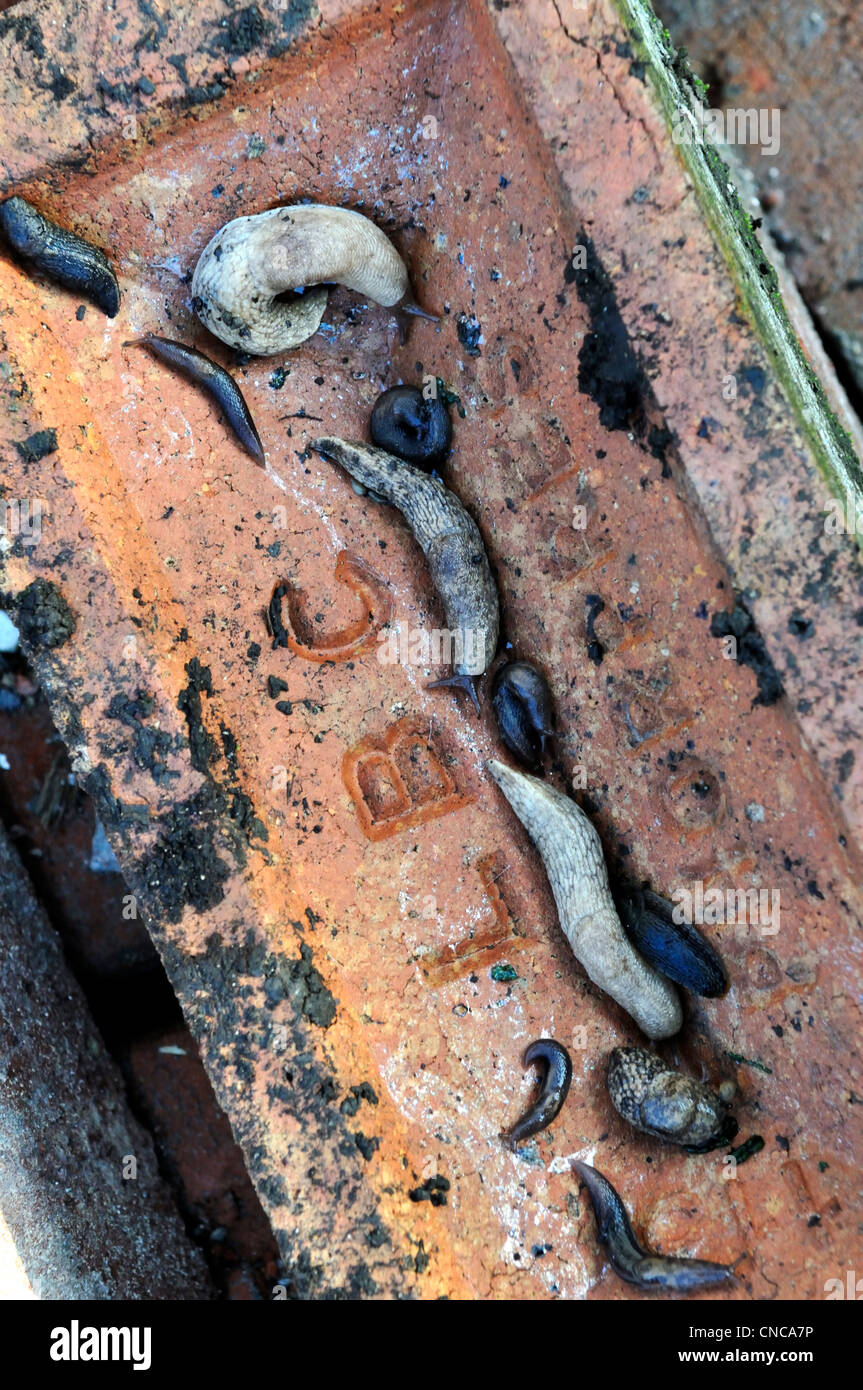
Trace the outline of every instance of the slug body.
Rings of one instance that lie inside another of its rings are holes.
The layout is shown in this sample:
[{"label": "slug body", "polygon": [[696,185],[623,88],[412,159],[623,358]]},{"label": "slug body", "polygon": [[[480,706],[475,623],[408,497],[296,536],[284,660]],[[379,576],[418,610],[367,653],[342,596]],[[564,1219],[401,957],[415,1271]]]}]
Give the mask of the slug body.
[{"label": "slug body", "polygon": [[[234,348],[257,355],[268,355],[295,348],[318,330],[327,304],[327,284],[338,283],[383,306],[418,312],[411,300],[407,268],[387,236],[368,218],[348,209],[313,204],[282,207],[230,221],[217,232],[200,255],[191,284],[194,309],[210,331]],[[289,302],[277,302],[279,296],[302,289],[306,292]]]},{"label": "slug body", "polygon": [[662,1256],[642,1249],[635,1237],[625,1207],[619,1195],[609,1181],[593,1167],[583,1162],[574,1162],[573,1167],[585,1183],[590,1194],[595,1215],[599,1242],[607,1249],[612,1266],[621,1278],[644,1290],[667,1290],[685,1292],[722,1283],[733,1276],[734,1267],[697,1259]]},{"label": "slug body", "polygon": [[316,452],[340,465],[359,484],[400,510],[426,557],[433,584],[443,603],[447,630],[453,634],[454,675],[432,683],[428,688],[450,685],[465,689],[479,712],[476,684],[495,656],[498,641],[499,613],[497,592],[479,529],[456,496],[438,479],[374,446],[323,436],[310,444]]},{"label": "slug body", "polygon": [[51,279],[68,288],[84,294],[110,317],[116,316],[120,306],[120,291],[115,273],[104,252],[75,234],[60,227],[42,214],[24,198],[15,195],[0,204],[0,226],[14,251]]},{"label": "slug body", "polygon": [[198,351],[178,342],[149,334],[124,346],[140,345],[146,347],[153,355],[178,371],[205,390],[217,401],[245,451],[261,465],[265,462],[264,449],[244,398],[234,379],[220,366]]},{"label": "slug body", "polygon": [[546,1128],[552,1123],[562,1107],[569,1091],[572,1077],[572,1064],[567,1050],[557,1041],[543,1038],[529,1045],[523,1057],[525,1067],[537,1061],[546,1063],[546,1069],[539,1095],[533,1104],[512,1128],[501,1135],[507,1146],[513,1150],[533,1135]]},{"label": "slug body", "polygon": [[537,768],[545,748],[545,740],[554,736],[554,725],[551,693],[543,675],[528,662],[516,661],[501,666],[495,675],[492,690],[492,701],[503,743],[523,762],[532,768]]},{"label": "slug body", "polygon": [[625,930],[640,954],[663,974],[691,992],[710,998],[720,997],[728,989],[728,980],[722,960],[712,946],[693,924],[673,919],[674,904],[650,890],[629,889],[618,894],[616,898]]},{"label": "slug body", "polygon": [[600,838],[586,815],[572,800],[535,777],[514,770],[497,761],[490,761],[487,767],[532,839],[545,865],[563,930],[575,954],[593,982],[627,1011],[649,1038],[667,1038],[679,1031],[682,1021],[681,1005],[673,986],[640,958],[625,936],[612,900]]},{"label": "slug body", "polygon": [[611,1052],[607,1072],[607,1089],[613,1104],[624,1119],[643,1132],[684,1147],[691,1152],[704,1152],[731,1142],[738,1130],[738,1125],[719,1096],[701,1083],[670,1068],[655,1054],[636,1047],[618,1047]]},{"label": "slug body", "polygon": [[373,408],[370,421],[370,430],[373,442],[378,446],[409,462],[430,468],[441,461],[450,449],[452,430],[450,416],[443,402],[437,396],[427,399],[418,388],[403,385],[390,388],[379,396]]}]

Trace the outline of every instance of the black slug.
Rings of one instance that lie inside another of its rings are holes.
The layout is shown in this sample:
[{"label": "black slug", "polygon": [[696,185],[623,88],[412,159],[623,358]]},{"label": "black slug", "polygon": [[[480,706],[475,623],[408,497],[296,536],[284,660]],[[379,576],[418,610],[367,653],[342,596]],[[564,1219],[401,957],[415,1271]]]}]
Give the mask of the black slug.
[{"label": "black slug", "polygon": [[606,1077],[608,1093],[616,1109],[632,1125],[643,1132],[684,1147],[690,1152],[703,1152],[731,1143],[739,1128],[721,1097],[701,1083],[674,1070],[654,1054],[638,1047],[618,1047],[611,1052]]},{"label": "black slug", "polygon": [[620,1197],[609,1181],[594,1168],[586,1163],[575,1161],[572,1166],[585,1183],[590,1194],[596,1220],[598,1241],[607,1249],[612,1266],[621,1278],[643,1290],[665,1290],[684,1292],[721,1283],[733,1276],[734,1265],[723,1265],[698,1259],[663,1256],[643,1249],[635,1238],[626,1210]]},{"label": "black slug", "polygon": [[539,1095],[531,1106],[512,1128],[502,1133],[501,1139],[513,1150],[530,1137],[549,1126],[558,1114],[566,1099],[572,1079],[572,1066],[570,1057],[566,1049],[553,1039],[543,1038],[529,1045],[522,1058],[526,1067],[537,1061],[547,1063]]},{"label": "black slug", "polygon": [[625,930],[640,954],[667,977],[691,992],[709,998],[720,997],[728,989],[728,980],[722,960],[712,946],[693,924],[673,920],[674,904],[648,889],[628,888],[614,894]]},{"label": "black slug", "polygon": [[492,701],[502,739],[506,746],[529,767],[536,769],[545,750],[545,740],[554,736],[554,725],[551,693],[543,675],[532,665],[523,661],[513,661],[501,666],[495,675],[492,688]]},{"label": "black slug", "polygon": [[418,388],[402,385],[387,389],[378,398],[372,410],[370,421],[370,431],[373,443],[408,462],[430,468],[441,461],[450,449],[452,431],[450,417],[445,405],[437,396],[428,400]]},{"label": "black slug", "polygon": [[86,295],[109,317],[115,317],[120,308],[120,291],[115,273],[104,252],[75,234],[60,227],[42,214],[24,198],[15,195],[0,204],[0,226],[14,251],[57,283]]},{"label": "black slug", "polygon": [[310,441],[310,448],[341,466],[354,481],[400,510],[427,559],[432,582],[443,603],[447,630],[452,640],[454,675],[429,683],[428,689],[451,685],[466,690],[479,714],[476,684],[495,656],[499,627],[498,596],[479,528],[454,493],[419,468],[379,448],[359,442],[351,442],[332,437],[323,437]]},{"label": "black slug", "polygon": [[144,346],[158,358],[174,368],[205,390],[217,401],[246,452],[263,466],[265,462],[264,449],[248,408],[240,389],[227,371],[198,351],[181,343],[154,335],[149,334],[127,343],[123,346]]}]

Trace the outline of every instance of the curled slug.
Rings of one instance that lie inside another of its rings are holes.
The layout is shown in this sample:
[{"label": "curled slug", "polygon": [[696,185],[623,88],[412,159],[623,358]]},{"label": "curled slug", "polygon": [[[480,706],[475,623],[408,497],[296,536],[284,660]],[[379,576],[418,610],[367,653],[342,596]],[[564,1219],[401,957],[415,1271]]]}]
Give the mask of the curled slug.
[{"label": "curled slug", "polygon": [[220,366],[196,350],[181,343],[147,333],[143,338],[128,341],[124,346],[142,346],[208,392],[219,404],[245,451],[262,465],[266,462],[263,446],[242,393],[233,378]]},{"label": "curled slug", "polygon": [[728,989],[728,978],[722,961],[713,947],[693,924],[685,922],[678,923],[673,919],[674,904],[650,890],[630,888],[616,893],[616,900],[625,930],[640,954],[666,976],[693,993],[710,998],[720,997]]},{"label": "curled slug", "polygon": [[419,388],[401,385],[386,390],[378,398],[371,413],[370,430],[373,442],[390,453],[417,465],[431,467],[442,460],[450,449],[452,430],[450,416],[443,402],[437,396],[427,399]]},{"label": "curled slug", "polygon": [[579,806],[565,795],[535,777],[514,770],[497,761],[489,761],[487,767],[532,840],[543,860],[558,910],[560,924],[576,956],[593,982],[631,1015],[649,1038],[666,1038],[679,1031],[682,1021],[681,1005],[673,986],[640,958],[626,938],[614,907],[601,844],[596,830]]},{"label": "curled slug", "polygon": [[552,1039],[543,1038],[529,1045],[524,1054],[523,1060],[526,1067],[536,1061],[546,1062],[546,1069],[539,1095],[531,1106],[515,1125],[501,1135],[501,1139],[513,1150],[531,1136],[548,1127],[556,1117],[565,1102],[572,1080],[572,1064],[567,1050],[559,1043]]},{"label": "curled slug", "polygon": [[611,1052],[606,1075],[607,1089],[613,1104],[624,1119],[643,1132],[684,1147],[691,1152],[703,1152],[730,1143],[739,1128],[721,1097],[701,1083],[674,1070],[654,1054],[637,1047],[618,1047]]},{"label": "curled slug", "polygon": [[23,197],[14,196],[0,204],[0,226],[14,251],[51,279],[68,288],[84,294],[110,317],[116,316],[120,306],[120,291],[115,273],[104,252],[77,235],[60,227],[42,214]]},{"label": "curled slug", "polygon": [[[363,214],[342,208],[311,204],[282,207],[230,221],[213,236],[197,262],[191,285],[194,309],[209,330],[230,346],[255,355],[268,355],[295,348],[318,330],[326,307],[329,283],[338,283],[379,304],[396,309],[398,315],[413,314],[434,319],[412,303],[407,268],[387,236]],[[305,292],[286,302],[279,297],[302,288]]]},{"label": "curled slug", "polygon": [[573,1167],[585,1183],[590,1194],[596,1220],[598,1241],[607,1249],[612,1266],[621,1278],[643,1290],[665,1290],[685,1292],[722,1283],[733,1276],[735,1265],[724,1265],[699,1259],[664,1256],[643,1249],[635,1238],[625,1207],[619,1195],[609,1181],[593,1167],[583,1162],[573,1161]]},{"label": "curled slug", "polygon": [[551,693],[543,675],[532,665],[523,661],[514,661],[501,666],[495,675],[492,688],[492,700],[502,740],[507,747],[528,766],[537,768],[545,748],[545,740],[554,736],[554,725]]},{"label": "curled slug", "polygon": [[431,683],[427,688],[452,686],[466,690],[479,714],[476,684],[495,656],[499,627],[498,596],[479,529],[456,496],[438,479],[376,447],[331,437],[322,437],[311,441],[311,447],[325,458],[337,463],[360,485],[400,510],[427,558],[432,581],[443,603],[447,628],[453,639],[454,675]]}]

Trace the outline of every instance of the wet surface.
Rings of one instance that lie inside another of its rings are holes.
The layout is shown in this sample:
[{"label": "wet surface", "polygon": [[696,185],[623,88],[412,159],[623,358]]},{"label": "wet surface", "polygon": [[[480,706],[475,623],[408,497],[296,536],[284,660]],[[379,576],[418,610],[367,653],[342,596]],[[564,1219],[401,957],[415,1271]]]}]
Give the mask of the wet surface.
[{"label": "wet surface", "polygon": [[[642,1298],[608,1272],[569,1163],[594,1162],[622,1193],[648,1245],[724,1262],[748,1252],[729,1298],[814,1297],[853,1260],[854,981],[851,934],[860,912],[858,855],[786,699],[759,702],[756,672],[726,655],[710,615],[735,608],[735,585],[709,534],[653,385],[635,360],[627,295],[611,332],[607,312],[620,258],[597,232],[581,283],[570,262],[583,233],[488,16],[478,7],[423,5],[314,40],[229,101],[108,148],[87,165],[23,187],[55,217],[111,250],[125,298],[113,323],[1,259],[7,438],[26,439],[45,421],[57,430],[58,452],[27,465],[10,451],[12,486],[47,498],[40,544],[11,547],[3,588],[18,593],[37,575],[56,586],[76,623],[66,642],[39,655],[59,725],[151,930],[276,1232],[295,1294]],[[500,749],[487,689],[481,721],[453,696],[422,688],[444,668],[378,659],[382,636],[442,626],[423,559],[396,512],[354,495],[343,475],[307,448],[318,432],[365,438],[371,404],[384,386],[440,377],[460,400],[445,478],[478,521],[498,581],[505,641],[549,676],[559,728],[551,777],[592,812],[613,866],[665,893],[692,884],[780,893],[782,926],[704,927],[727,962],[732,988],[722,1001],[688,1001],[685,1031],[660,1052],[713,1082],[736,1080],[741,1140],[758,1130],[766,1147],[732,1175],[721,1153],[687,1157],[627,1129],[604,1094],[604,1059],[614,1046],[640,1042],[635,1025],[587,982],[561,935],[540,863],[482,767]],[[238,362],[198,328],[186,283],[200,250],[227,218],[301,197],[345,203],[375,217],[407,259],[418,300],[443,316],[439,327],[419,321],[403,348],[385,311],[334,291],[321,333],[286,358]],[[265,472],[244,456],[209,402],[122,342],[148,330],[194,343],[236,374],[269,455]],[[517,1157],[498,1141],[534,1084],[520,1062],[526,1043],[551,1033],[573,1051],[573,1089],[554,1125]],[[620,162],[634,137],[623,123],[602,135]],[[265,619],[279,586],[279,633]],[[359,1086],[378,1098],[351,1111]]]}]

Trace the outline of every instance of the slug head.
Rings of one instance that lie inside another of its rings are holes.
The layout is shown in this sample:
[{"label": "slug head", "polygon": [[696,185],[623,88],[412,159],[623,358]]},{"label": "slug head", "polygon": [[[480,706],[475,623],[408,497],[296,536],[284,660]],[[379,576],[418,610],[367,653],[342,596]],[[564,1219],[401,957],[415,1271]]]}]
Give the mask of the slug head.
[{"label": "slug head", "polygon": [[388,389],[379,396],[373,408],[370,421],[371,437],[375,444],[412,463],[429,468],[442,460],[450,448],[452,432],[450,418],[445,406],[436,396],[428,400],[418,388],[404,385]]},{"label": "slug head", "polygon": [[425,689],[429,690],[444,687],[449,687],[462,690],[469,696],[474,706],[477,715],[481,714],[478,692],[479,675],[473,675],[458,673],[449,677],[440,679],[428,684]]},{"label": "slug head", "polygon": [[420,318],[437,323],[441,322],[439,317],[424,310],[416,304],[409,289],[401,300],[394,307],[394,314],[398,328],[400,344],[404,345],[408,339],[413,319]]},{"label": "slug head", "polygon": [[507,663],[499,668],[493,682],[492,699],[502,739],[508,748],[527,765],[534,770],[539,769],[541,757],[545,750],[545,740],[555,734],[551,694],[544,677],[538,670],[527,662],[517,661]]},{"label": "slug head", "polygon": [[31,257],[37,255],[41,249],[46,232],[46,222],[40,213],[25,199],[19,196],[13,196],[0,204],[0,225],[11,246],[22,255]]}]

